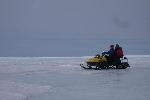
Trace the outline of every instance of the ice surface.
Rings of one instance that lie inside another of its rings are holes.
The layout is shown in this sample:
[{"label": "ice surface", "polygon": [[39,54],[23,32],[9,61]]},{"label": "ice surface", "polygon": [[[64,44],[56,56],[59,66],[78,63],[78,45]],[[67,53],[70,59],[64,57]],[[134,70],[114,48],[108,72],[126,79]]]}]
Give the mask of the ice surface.
[{"label": "ice surface", "polygon": [[109,69],[111,70],[85,70],[80,68],[79,64],[83,62],[88,57],[0,57],[0,100],[92,100],[90,99],[99,100],[149,100],[150,98],[150,77],[149,79],[150,73],[150,55],[127,55],[131,67],[127,69],[119,70]]},{"label": "ice surface", "polygon": [[51,90],[51,87],[49,86],[40,86],[31,84],[21,83],[14,82],[8,81],[0,81],[0,99],[3,100],[21,100],[27,98],[25,97],[30,95],[37,94],[38,94],[49,91],[50,88]]}]

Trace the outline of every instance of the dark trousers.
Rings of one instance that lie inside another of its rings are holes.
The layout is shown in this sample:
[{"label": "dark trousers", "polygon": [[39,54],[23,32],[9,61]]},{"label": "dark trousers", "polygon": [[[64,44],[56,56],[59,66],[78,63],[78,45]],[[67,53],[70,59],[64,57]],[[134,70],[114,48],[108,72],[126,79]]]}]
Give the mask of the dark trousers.
[{"label": "dark trousers", "polygon": [[119,65],[121,62],[120,58],[116,57],[114,58],[116,66],[120,66]]}]

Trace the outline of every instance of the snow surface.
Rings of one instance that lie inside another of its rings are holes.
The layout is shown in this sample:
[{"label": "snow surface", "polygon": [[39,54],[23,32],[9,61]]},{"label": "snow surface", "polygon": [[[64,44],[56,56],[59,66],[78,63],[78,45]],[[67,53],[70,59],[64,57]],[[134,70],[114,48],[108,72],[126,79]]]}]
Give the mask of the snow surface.
[{"label": "snow surface", "polygon": [[150,55],[128,55],[129,63],[131,66],[130,68],[117,70],[113,69],[105,70],[85,70],[80,68],[79,64],[83,62],[88,57],[0,57],[0,100],[150,100]]}]

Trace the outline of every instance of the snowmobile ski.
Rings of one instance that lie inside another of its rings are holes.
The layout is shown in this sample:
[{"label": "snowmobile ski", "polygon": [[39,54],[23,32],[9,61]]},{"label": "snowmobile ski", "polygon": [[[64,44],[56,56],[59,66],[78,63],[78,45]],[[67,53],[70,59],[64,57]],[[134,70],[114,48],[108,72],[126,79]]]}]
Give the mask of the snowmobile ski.
[{"label": "snowmobile ski", "polygon": [[90,66],[85,67],[83,64],[80,64],[80,65],[82,68],[92,70],[90,69],[99,70],[96,68],[94,68]]}]

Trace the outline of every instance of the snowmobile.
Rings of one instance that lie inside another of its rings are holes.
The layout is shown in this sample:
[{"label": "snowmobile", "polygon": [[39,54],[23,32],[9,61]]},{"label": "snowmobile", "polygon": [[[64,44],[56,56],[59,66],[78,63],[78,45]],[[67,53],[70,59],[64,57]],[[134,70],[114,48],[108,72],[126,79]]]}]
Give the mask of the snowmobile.
[{"label": "snowmobile", "polygon": [[115,59],[111,59],[106,55],[104,55],[102,56],[98,54],[94,57],[90,58],[86,60],[86,64],[80,64],[81,67],[85,69],[93,69],[97,70],[102,69],[126,69],[126,68],[131,66],[128,64],[128,58],[126,57],[120,58],[120,62],[121,61],[118,65],[117,61],[113,60]]}]

